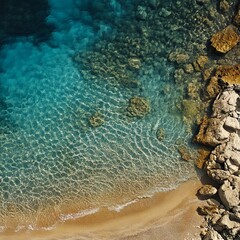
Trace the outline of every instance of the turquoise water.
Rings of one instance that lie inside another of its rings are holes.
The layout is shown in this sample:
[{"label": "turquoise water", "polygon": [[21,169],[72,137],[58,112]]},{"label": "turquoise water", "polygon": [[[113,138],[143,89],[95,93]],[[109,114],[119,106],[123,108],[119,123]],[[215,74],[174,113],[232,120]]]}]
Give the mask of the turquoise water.
[{"label": "turquoise water", "polygon": [[[193,164],[181,160],[177,147],[188,144],[191,135],[183,122],[182,114],[175,106],[181,102],[182,93],[174,81],[174,66],[168,62],[164,54],[165,38],[158,42],[157,49],[163,48],[154,58],[155,64],[143,63],[139,71],[134,73],[138,81],[138,86],[126,86],[118,82],[111,82],[98,76],[88,77],[82,75],[82,65],[74,61],[74,56],[80,52],[97,51],[94,44],[102,41],[111,42],[111,37],[120,32],[116,22],[131,21],[131,3],[119,3],[115,1],[99,4],[88,1],[70,1],[49,0],[48,16],[45,23],[48,29],[46,38],[41,39],[33,33],[19,36],[9,35],[0,52],[1,88],[0,121],[0,225],[3,230],[7,227],[12,227],[38,229],[37,216],[46,208],[56,212],[56,219],[68,219],[76,213],[105,206],[111,208],[144,196],[148,196],[157,191],[164,191],[174,188],[180,183],[195,175]],[[129,99],[134,96],[140,96],[148,99],[152,109],[144,118],[131,118],[126,115]],[[89,118],[99,112],[105,121],[101,126],[94,128],[89,123]],[[155,135],[160,127],[164,132],[164,137],[160,142]],[[51,25],[52,32],[48,33]]]}]

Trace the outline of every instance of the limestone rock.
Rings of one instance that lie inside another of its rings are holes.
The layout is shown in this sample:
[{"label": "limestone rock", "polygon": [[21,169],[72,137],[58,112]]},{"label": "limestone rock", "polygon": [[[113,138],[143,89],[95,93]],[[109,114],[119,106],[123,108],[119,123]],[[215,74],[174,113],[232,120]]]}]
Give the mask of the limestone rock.
[{"label": "limestone rock", "polygon": [[240,122],[235,118],[228,116],[225,120],[224,127],[226,127],[230,128],[234,130],[240,130]]},{"label": "limestone rock", "polygon": [[202,206],[198,207],[197,212],[198,210],[199,214],[203,215],[207,215],[211,216],[215,214],[218,214],[219,212],[218,207],[215,205],[211,205],[213,206]]},{"label": "limestone rock", "polygon": [[224,240],[220,234],[216,231],[212,229],[211,230],[210,229],[204,237],[203,240]]},{"label": "limestone rock", "polygon": [[231,176],[228,180],[224,181],[224,184],[219,188],[218,193],[221,200],[224,205],[227,209],[231,209],[232,208],[240,205],[240,196],[239,198],[240,190],[240,178]]},{"label": "limestone rock", "polygon": [[206,90],[208,94],[209,97],[212,98],[216,97],[219,93],[221,89],[218,83],[218,78],[214,76],[215,77],[211,77],[211,78],[208,85]]},{"label": "limestone rock", "polygon": [[143,117],[150,112],[150,106],[149,102],[146,99],[142,97],[139,97],[135,96],[137,97],[133,97],[129,100],[129,104],[127,108],[127,116],[134,117]]},{"label": "limestone rock", "polygon": [[225,65],[221,65],[217,67],[215,75],[218,79],[219,78],[224,82],[228,84],[240,84],[240,64],[238,64],[233,66]]},{"label": "limestone rock", "polygon": [[199,71],[204,68],[205,65],[208,61],[208,57],[203,55],[201,56],[198,57],[198,58],[193,64],[195,71]]},{"label": "limestone rock", "polygon": [[212,152],[210,156],[210,160],[213,161],[218,162],[222,164],[226,164],[228,167],[224,169],[227,170],[229,169],[230,165],[234,165],[237,167],[236,172],[240,166],[240,138],[237,133],[233,132],[235,133],[231,133],[229,138],[228,142],[218,145]]},{"label": "limestone rock", "polygon": [[239,99],[239,95],[234,91],[224,91],[223,93],[218,96],[214,102],[212,109],[213,109],[213,113],[212,116],[216,117],[220,117],[230,115],[236,110],[238,103]]},{"label": "limestone rock", "polygon": [[214,187],[210,185],[205,185],[199,189],[198,192],[200,195],[209,197],[215,195],[217,193],[217,189]]},{"label": "limestone rock", "polygon": [[229,172],[223,170],[217,169],[211,169],[213,170],[208,170],[207,172],[210,177],[214,180],[220,183],[222,183],[227,179],[229,178],[230,174]]},{"label": "limestone rock", "polygon": [[198,158],[196,160],[195,164],[199,169],[203,169],[204,166],[210,154],[210,150],[204,149],[199,149],[198,152]]},{"label": "limestone rock", "polygon": [[231,221],[228,214],[224,214],[221,218],[220,220],[219,218],[218,224],[223,227],[227,229],[231,229],[235,228],[239,226],[239,223],[235,222],[236,221]]},{"label": "limestone rock", "polygon": [[207,145],[214,146],[216,146],[222,142],[227,141],[227,140],[229,137],[229,132],[228,132],[223,128],[223,124],[224,124],[221,119],[215,118],[208,118],[210,119],[204,118],[201,123],[199,133],[196,135],[195,140],[200,143]]},{"label": "limestone rock", "polygon": [[236,46],[239,41],[239,37],[237,31],[237,29],[233,26],[229,25],[231,26],[228,26],[224,29],[223,30],[216,33],[212,36],[211,41],[212,45],[218,52],[225,53],[232,49],[235,45]]}]

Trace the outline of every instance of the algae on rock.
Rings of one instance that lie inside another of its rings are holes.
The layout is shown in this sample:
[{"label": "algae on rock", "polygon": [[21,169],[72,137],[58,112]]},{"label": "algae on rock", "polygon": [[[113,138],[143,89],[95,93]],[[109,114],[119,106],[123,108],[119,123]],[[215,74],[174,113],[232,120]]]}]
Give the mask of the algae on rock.
[{"label": "algae on rock", "polygon": [[127,108],[127,116],[132,117],[143,117],[150,112],[151,108],[150,107],[150,103],[145,98],[136,96],[129,99],[129,104]]}]

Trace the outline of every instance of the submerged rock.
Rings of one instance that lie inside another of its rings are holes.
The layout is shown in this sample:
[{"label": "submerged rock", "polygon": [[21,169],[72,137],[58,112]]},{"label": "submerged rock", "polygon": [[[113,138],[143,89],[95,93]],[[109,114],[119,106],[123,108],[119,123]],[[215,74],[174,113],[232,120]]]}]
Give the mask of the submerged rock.
[{"label": "submerged rock", "polygon": [[133,97],[129,100],[129,104],[127,108],[127,116],[134,117],[143,117],[150,112],[151,108],[150,109],[150,104],[145,98],[141,97]]},{"label": "submerged rock", "polygon": [[230,6],[228,2],[229,1],[224,0],[220,0],[219,5],[220,12],[221,10],[223,13],[227,12],[230,8]]},{"label": "submerged rock", "polygon": [[97,112],[95,113],[90,117],[89,122],[91,126],[95,128],[100,126],[104,124],[105,121],[103,115],[101,113]]},{"label": "submerged rock", "polygon": [[156,133],[156,136],[159,141],[162,141],[165,137],[165,132],[163,128],[159,128]]},{"label": "submerged rock", "polygon": [[226,65],[222,65],[217,67],[215,76],[219,78],[224,82],[231,85],[236,84],[240,84],[240,64],[236,64],[238,65],[230,66]]},{"label": "submerged rock", "polygon": [[180,153],[181,157],[184,161],[190,161],[191,159],[191,154],[189,150],[186,146],[180,146],[177,148],[179,153]]},{"label": "submerged rock", "polygon": [[190,58],[188,54],[180,52],[181,51],[175,51],[177,52],[172,52],[170,53],[168,58],[170,62],[175,62],[179,64],[182,64],[187,62]]},{"label": "submerged rock", "polygon": [[216,33],[212,36],[211,41],[212,45],[218,52],[225,53],[232,49],[232,48],[238,44],[239,40],[239,35],[238,35],[236,27],[230,25],[230,26],[227,27],[223,29],[223,30]]}]

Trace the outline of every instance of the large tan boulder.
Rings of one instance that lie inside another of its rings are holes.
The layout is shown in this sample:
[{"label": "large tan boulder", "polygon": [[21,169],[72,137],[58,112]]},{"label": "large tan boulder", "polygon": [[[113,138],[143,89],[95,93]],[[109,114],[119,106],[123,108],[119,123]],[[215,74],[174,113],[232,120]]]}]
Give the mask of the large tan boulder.
[{"label": "large tan boulder", "polygon": [[229,25],[231,26],[228,26],[222,30],[214,34],[211,39],[211,44],[218,52],[225,53],[232,49],[232,48],[238,44],[239,40],[239,36],[237,32],[237,28],[233,26]]},{"label": "large tan boulder", "polygon": [[221,65],[217,67],[215,76],[219,78],[226,83],[231,84],[229,85],[236,84],[240,84],[240,64],[236,64],[238,65],[231,66],[225,65]]},{"label": "large tan boulder", "polygon": [[239,199],[240,191],[240,177],[232,176],[227,180],[225,181],[223,185],[219,188],[218,193],[219,196],[226,209],[231,209],[240,205],[240,197]]}]

